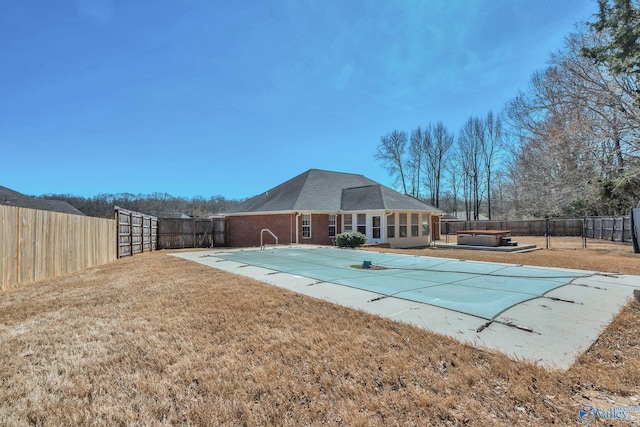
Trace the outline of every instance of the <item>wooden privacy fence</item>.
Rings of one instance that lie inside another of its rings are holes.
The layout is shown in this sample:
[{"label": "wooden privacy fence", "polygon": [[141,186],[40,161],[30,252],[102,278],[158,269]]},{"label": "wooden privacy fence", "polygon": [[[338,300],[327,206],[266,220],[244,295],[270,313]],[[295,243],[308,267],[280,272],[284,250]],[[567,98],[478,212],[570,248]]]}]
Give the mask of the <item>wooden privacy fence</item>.
[{"label": "wooden privacy fence", "polygon": [[[511,230],[512,236],[546,236],[546,219],[538,220],[499,221],[469,221],[441,222],[441,234],[456,234],[456,232],[466,230]],[[568,228],[568,224],[564,224],[554,221],[553,226],[550,231],[555,233],[556,229],[567,232]],[[578,233],[581,228],[581,220],[577,220],[580,224],[580,228],[577,229]],[[572,222],[576,220],[572,220],[571,225],[576,225]]]},{"label": "wooden privacy fence", "polygon": [[116,259],[116,222],[113,220],[17,207],[0,205],[0,278],[3,291],[16,286],[76,271],[110,262]]},{"label": "wooden privacy fence", "polygon": [[137,212],[132,211],[115,206],[115,216],[118,227],[117,234],[118,244],[117,257],[131,256],[137,253],[156,250],[157,242],[157,233],[158,221],[157,217]]},{"label": "wooden privacy fence", "polygon": [[586,217],[586,236],[591,238],[615,241],[618,242],[632,242],[632,234],[631,217]]},{"label": "wooden privacy fence", "polygon": [[215,217],[207,219],[159,219],[158,224],[158,249],[165,249],[188,248],[205,247],[213,247],[226,246],[228,242],[228,229],[224,217]]},{"label": "wooden privacy fence", "polygon": [[572,219],[549,219],[506,221],[463,221],[441,222],[441,234],[450,235],[459,231],[476,229],[477,230],[511,230],[512,236],[543,236],[547,235],[554,236],[584,236],[597,239],[604,239],[619,242],[632,242],[630,216],[622,217],[591,217]]}]

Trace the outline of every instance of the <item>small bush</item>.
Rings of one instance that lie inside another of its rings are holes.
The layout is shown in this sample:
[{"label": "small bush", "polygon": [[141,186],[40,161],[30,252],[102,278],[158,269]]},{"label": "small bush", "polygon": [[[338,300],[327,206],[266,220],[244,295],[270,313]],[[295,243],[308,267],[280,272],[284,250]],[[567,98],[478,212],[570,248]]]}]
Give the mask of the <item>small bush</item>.
[{"label": "small bush", "polygon": [[339,247],[346,247],[353,248],[361,246],[367,241],[367,237],[363,234],[358,232],[349,232],[347,233],[342,233],[338,234],[336,238],[336,242]]}]

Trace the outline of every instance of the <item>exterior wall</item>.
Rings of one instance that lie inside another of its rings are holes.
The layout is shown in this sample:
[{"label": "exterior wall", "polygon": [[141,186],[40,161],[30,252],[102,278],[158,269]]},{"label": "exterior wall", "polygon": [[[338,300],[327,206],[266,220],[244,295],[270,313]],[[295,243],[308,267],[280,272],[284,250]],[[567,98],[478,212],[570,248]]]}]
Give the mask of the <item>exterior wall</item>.
[{"label": "exterior wall", "polygon": [[[311,214],[311,238],[303,238],[302,215],[297,216],[292,212],[291,214],[252,215],[234,216],[227,216],[229,227],[229,245],[233,247],[255,247],[260,246],[260,234],[262,229],[268,229],[278,236],[278,244],[287,244],[308,244],[331,245],[335,242],[329,236],[329,214]],[[264,233],[264,244],[275,244],[275,239],[268,233]],[[340,232],[340,219],[338,214],[336,234]],[[299,232],[296,240],[296,230]]]},{"label": "exterior wall", "polygon": [[[367,212],[347,212],[340,215],[341,223],[344,224],[344,216],[352,216],[352,227],[351,232],[355,232],[358,231],[358,214],[364,214],[366,219],[365,225],[366,229],[364,234],[367,236],[367,243],[384,243],[386,239],[386,228],[385,215],[384,211],[371,211]],[[373,217],[380,217],[380,233],[379,238],[375,238],[373,234]],[[342,226],[338,232],[346,232]]]},{"label": "exterior wall", "polygon": [[[295,243],[295,214],[274,214],[268,215],[228,216],[229,236],[229,245],[233,247],[253,247],[260,246],[260,234],[262,229],[269,229],[278,237],[278,244],[286,244]],[[264,233],[264,244],[275,244],[275,239],[268,233]]]},{"label": "exterior wall", "polygon": [[[387,213],[383,211],[371,211],[367,212],[346,212],[341,215],[342,224],[344,224],[344,217],[351,215],[353,219],[352,222],[352,231],[357,231],[358,227],[357,220],[357,214],[366,214],[366,234],[368,243],[388,243],[393,248],[400,248],[421,247],[430,245],[431,241],[431,226],[432,216],[427,213],[406,211]],[[407,214],[407,235],[404,237],[400,237],[400,231],[399,214]],[[380,239],[375,239],[373,235],[373,217],[381,217],[380,227]],[[411,236],[411,214],[418,214],[418,236]],[[389,237],[388,229],[389,219],[392,214],[395,218],[394,237]],[[423,231],[423,221],[426,221],[426,236]],[[339,232],[345,232],[343,226]]]},{"label": "exterior wall", "polygon": [[[385,232],[386,242],[393,248],[405,248],[429,246],[431,242],[431,215],[421,212],[395,212],[395,234],[395,238],[389,238],[386,233],[387,233],[386,225],[388,216],[385,217]],[[401,213],[403,214],[407,214],[407,233],[406,237],[400,237],[400,223],[399,218]],[[411,213],[418,213],[418,236],[412,236],[411,227]],[[429,224],[429,228],[424,236],[423,221]]]},{"label": "exterior wall", "polygon": [[412,248],[428,246],[430,245],[430,241],[428,237],[419,236],[419,237],[392,238],[391,238],[386,242],[390,244],[391,248],[395,248],[399,249],[404,248]]},{"label": "exterior wall", "polygon": [[298,243],[303,244],[310,244],[329,245],[334,244],[329,236],[329,214],[311,214],[311,238],[302,238],[302,216],[299,217],[299,238]]},{"label": "exterior wall", "polygon": [[[329,235],[329,214],[311,214],[311,237],[303,238],[302,215],[290,214],[284,214],[227,216],[229,227],[229,245],[233,247],[255,247],[260,246],[260,234],[262,229],[268,229],[278,236],[279,244],[305,244],[332,245],[336,242]],[[371,211],[366,213],[366,233],[369,243],[389,243],[392,248],[405,248],[427,246],[431,244],[431,234],[432,216],[422,212],[394,212],[395,220],[395,237],[389,238],[387,227],[389,215],[382,211]],[[344,215],[353,215],[353,231],[357,231],[357,214],[362,212],[336,214],[337,225],[336,234],[343,233]],[[373,239],[372,228],[372,220],[373,216],[380,216],[380,239]],[[400,237],[400,213],[407,214],[407,237]],[[418,213],[418,236],[411,236],[411,213]],[[264,232],[264,244],[272,244],[276,242],[270,234]],[[428,225],[427,235],[424,235],[423,224],[425,220]]]}]

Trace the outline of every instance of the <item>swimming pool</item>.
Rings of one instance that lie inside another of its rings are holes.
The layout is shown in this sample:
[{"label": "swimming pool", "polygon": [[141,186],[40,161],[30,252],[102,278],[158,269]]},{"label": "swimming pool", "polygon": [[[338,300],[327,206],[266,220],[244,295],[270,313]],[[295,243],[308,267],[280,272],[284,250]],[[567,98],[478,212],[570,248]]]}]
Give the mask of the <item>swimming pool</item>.
[{"label": "swimming pool", "polygon": [[[485,319],[492,320],[509,308],[526,301],[537,298],[544,298],[548,292],[571,283],[579,278],[590,277],[590,273],[539,267],[521,266],[438,258],[325,247],[302,248],[296,247],[280,247],[263,250],[243,250],[216,253],[216,257],[238,263],[306,277],[316,280],[364,290],[377,294],[379,298],[393,297],[448,309]],[[382,269],[366,269],[360,268],[365,260],[371,261],[372,266]]]}]

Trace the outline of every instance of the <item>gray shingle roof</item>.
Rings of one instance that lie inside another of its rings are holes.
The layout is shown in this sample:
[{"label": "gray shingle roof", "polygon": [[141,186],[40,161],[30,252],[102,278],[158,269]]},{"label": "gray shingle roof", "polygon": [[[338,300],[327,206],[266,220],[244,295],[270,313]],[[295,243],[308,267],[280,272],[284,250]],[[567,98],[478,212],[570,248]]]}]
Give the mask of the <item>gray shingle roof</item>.
[{"label": "gray shingle roof", "polygon": [[375,210],[389,209],[398,210],[425,210],[438,212],[437,208],[414,198],[397,192],[361,175],[311,169],[261,194],[247,200],[234,208],[230,213],[247,213],[297,211],[335,212],[342,211]]},{"label": "gray shingle roof", "polygon": [[51,200],[29,196],[23,194],[2,186],[0,186],[0,205],[14,206],[18,207],[51,211],[85,216],[81,211],[77,209],[67,202],[58,200]]},{"label": "gray shingle roof", "polygon": [[342,210],[348,211],[365,210],[426,210],[436,212],[440,210],[420,200],[398,192],[380,184],[376,185],[344,189],[342,195]]}]

